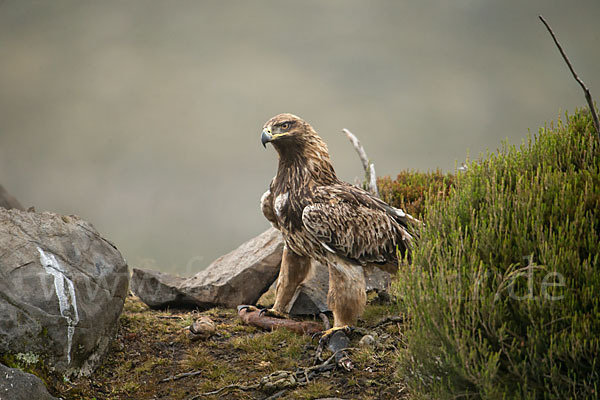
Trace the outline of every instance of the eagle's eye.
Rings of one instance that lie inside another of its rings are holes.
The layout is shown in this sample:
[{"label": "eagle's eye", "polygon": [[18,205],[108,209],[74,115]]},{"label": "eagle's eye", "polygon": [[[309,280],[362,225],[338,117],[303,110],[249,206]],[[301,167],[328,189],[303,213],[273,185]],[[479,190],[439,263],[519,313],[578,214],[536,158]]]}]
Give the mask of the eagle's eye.
[{"label": "eagle's eye", "polygon": [[286,122],[286,123],[281,124],[280,128],[282,129],[280,130],[284,130],[284,131],[289,129],[290,125],[290,124]]}]

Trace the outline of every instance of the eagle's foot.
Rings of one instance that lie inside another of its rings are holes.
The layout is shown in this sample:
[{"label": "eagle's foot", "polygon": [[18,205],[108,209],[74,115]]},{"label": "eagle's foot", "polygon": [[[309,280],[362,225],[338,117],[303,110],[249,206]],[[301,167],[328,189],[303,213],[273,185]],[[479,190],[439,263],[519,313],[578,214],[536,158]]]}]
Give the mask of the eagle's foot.
[{"label": "eagle's foot", "polygon": [[347,324],[343,326],[335,326],[321,332],[318,332],[313,335],[313,339],[319,338],[319,345],[318,347],[322,348],[326,345],[336,332],[341,331],[348,335],[352,333],[353,328]]},{"label": "eagle's foot", "polygon": [[289,318],[288,314],[281,312],[271,308],[272,309],[263,308],[265,309],[260,310],[259,315],[260,317],[265,316],[277,318],[282,319],[287,319]]},{"label": "eagle's foot", "polygon": [[274,310],[276,309],[271,309],[263,308],[261,309],[255,306],[251,305],[240,305],[237,307],[238,313],[243,310],[245,310],[248,312],[254,312],[259,311],[259,318],[264,316],[278,318],[283,319],[287,319],[289,318],[287,314]]},{"label": "eagle's foot", "polygon": [[335,327],[319,332],[318,332],[313,335],[313,339],[319,337],[319,345],[322,342],[326,343],[333,335],[336,332],[341,330],[348,335],[352,332],[353,328],[348,325],[344,325],[344,326]]},{"label": "eagle's foot", "polygon": [[238,313],[242,311],[243,310],[247,310],[245,311],[250,312],[257,311],[262,312],[262,309],[257,308],[256,306],[250,305],[238,305],[237,308]]},{"label": "eagle's foot", "polygon": [[337,332],[343,332],[344,341],[348,343],[348,339],[346,336],[350,335],[353,330],[353,328],[347,325],[338,327],[334,327],[321,332],[318,332],[313,335],[313,338],[320,337],[318,345],[316,350],[315,357],[315,364],[323,362],[322,355],[324,348],[328,345],[330,340],[334,337]]}]

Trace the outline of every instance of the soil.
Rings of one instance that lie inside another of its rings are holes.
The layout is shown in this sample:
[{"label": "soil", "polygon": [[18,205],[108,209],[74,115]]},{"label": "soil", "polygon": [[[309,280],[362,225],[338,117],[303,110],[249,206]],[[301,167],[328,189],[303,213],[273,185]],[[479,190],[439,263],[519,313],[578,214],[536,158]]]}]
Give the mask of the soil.
[{"label": "soil", "polygon": [[[355,366],[352,372],[337,369],[319,374],[308,383],[272,392],[255,389],[241,390],[239,386],[249,386],[257,383],[264,377],[277,371],[295,372],[298,368],[313,366],[317,340],[282,329],[270,333],[242,324],[235,310],[217,308],[202,312],[187,310],[152,310],[131,294],[126,300],[117,335],[103,363],[91,377],[69,381],[50,375],[46,379],[50,392],[65,399],[266,399],[273,395],[280,399],[315,399],[324,397],[374,399],[390,399],[407,398],[406,388],[395,374],[395,365],[402,342],[402,324],[397,322],[380,323],[387,317],[394,315],[394,305],[379,304],[376,298],[371,301],[358,325],[375,337],[375,344],[363,347],[358,344],[362,335],[352,334],[350,356]],[[216,333],[207,339],[191,341],[188,326],[201,315],[207,316],[215,323]],[[175,380],[164,380],[191,371],[194,375]],[[213,395],[201,395],[231,385],[236,385]],[[268,296],[261,299],[268,305]]]}]

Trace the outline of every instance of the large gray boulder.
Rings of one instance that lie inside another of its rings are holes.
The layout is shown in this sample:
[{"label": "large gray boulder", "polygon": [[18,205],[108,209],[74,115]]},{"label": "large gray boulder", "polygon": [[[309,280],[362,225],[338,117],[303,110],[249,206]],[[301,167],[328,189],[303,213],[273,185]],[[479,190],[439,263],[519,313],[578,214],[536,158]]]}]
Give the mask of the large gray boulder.
[{"label": "large gray boulder", "polygon": [[216,306],[235,307],[240,304],[254,304],[258,299],[270,286],[276,278],[278,274],[282,256],[283,243],[280,232],[272,227],[258,236],[246,242],[231,252],[217,259],[205,269],[193,276],[188,278],[177,277],[156,271],[143,270],[134,268],[131,283],[132,290],[144,302],[151,307],[155,308],[195,306],[204,309]]},{"label": "large gray boulder", "polygon": [[40,379],[33,375],[14,368],[10,368],[0,363],[0,400],[59,400],[49,394],[44,384]]},{"label": "large gray boulder", "polygon": [[51,368],[67,376],[90,374],[105,352],[112,337],[128,291],[128,266],[115,246],[101,236],[92,225],[74,216],[63,216],[48,212],[38,213],[0,208],[0,353],[23,354],[40,358]]}]

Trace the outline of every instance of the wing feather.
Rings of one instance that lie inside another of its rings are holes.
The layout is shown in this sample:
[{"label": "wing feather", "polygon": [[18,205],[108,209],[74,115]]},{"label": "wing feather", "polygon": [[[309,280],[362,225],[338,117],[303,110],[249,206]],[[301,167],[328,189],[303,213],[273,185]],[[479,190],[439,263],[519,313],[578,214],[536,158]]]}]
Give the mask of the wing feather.
[{"label": "wing feather", "polygon": [[368,193],[352,186],[340,185],[315,188],[313,202],[303,209],[302,220],[305,229],[327,249],[332,250],[339,255],[357,261],[362,264],[371,263],[397,263],[396,247],[403,252],[409,247],[406,241],[411,237],[398,221]]}]

